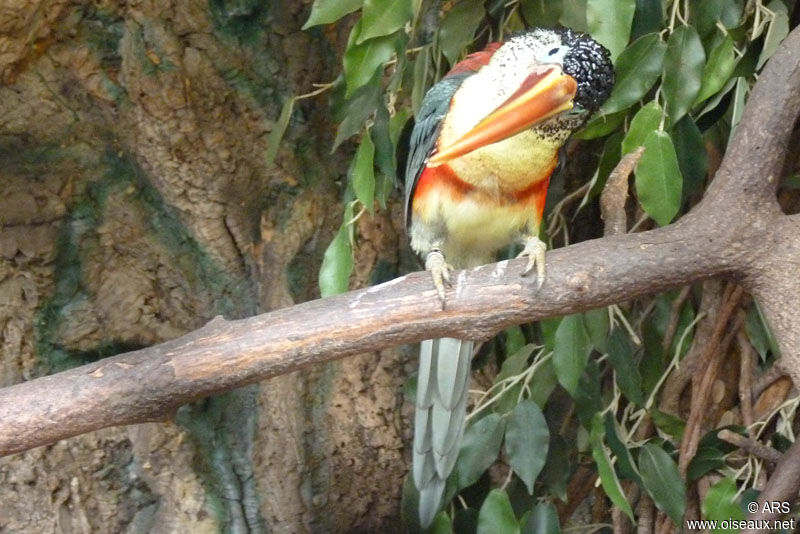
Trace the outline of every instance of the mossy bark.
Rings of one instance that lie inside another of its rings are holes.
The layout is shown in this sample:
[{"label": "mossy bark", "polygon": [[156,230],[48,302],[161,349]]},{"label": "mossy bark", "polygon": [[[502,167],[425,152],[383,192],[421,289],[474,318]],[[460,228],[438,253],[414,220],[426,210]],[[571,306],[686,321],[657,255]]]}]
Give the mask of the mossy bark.
[{"label": "mossy bark", "polygon": [[[333,130],[324,97],[299,101],[274,165],[265,163],[270,133],[286,98],[311,91],[313,83],[331,81],[339,70],[337,54],[346,38],[343,28],[300,32],[311,2],[242,0],[94,2],[27,0],[0,9],[0,387],[133,348],[169,340],[200,326],[218,314],[235,319],[317,297],[316,276],[324,250],[341,218],[340,189],[349,154],[329,155]],[[409,429],[402,391],[409,354],[397,350],[367,355],[281,378],[182,409],[174,421],[101,431],[0,460],[0,530],[14,532],[304,532],[384,531],[397,525]],[[359,221],[360,243],[353,285],[368,284],[376,271],[397,273],[400,218],[396,211]]]}]

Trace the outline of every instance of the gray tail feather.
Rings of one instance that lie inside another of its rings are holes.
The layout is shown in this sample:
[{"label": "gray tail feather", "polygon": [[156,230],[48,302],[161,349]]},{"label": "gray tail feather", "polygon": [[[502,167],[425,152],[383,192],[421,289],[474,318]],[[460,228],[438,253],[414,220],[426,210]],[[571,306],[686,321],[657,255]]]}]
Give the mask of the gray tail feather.
[{"label": "gray tail feather", "polygon": [[439,509],[445,488],[445,482],[453,468],[458,455],[466,416],[466,406],[473,342],[449,338],[422,341],[420,352],[420,365],[418,378],[413,453],[413,478],[420,495],[419,510],[421,527],[428,528]]}]

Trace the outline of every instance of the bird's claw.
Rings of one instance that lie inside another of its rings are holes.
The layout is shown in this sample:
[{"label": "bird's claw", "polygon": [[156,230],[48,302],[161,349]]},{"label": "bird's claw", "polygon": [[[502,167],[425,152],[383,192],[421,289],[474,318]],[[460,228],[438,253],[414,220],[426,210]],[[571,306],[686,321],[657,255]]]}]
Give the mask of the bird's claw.
[{"label": "bird's claw", "polygon": [[443,253],[438,250],[433,250],[427,254],[425,264],[426,270],[430,272],[439,298],[443,307],[446,300],[445,289],[445,284],[450,287],[451,283],[450,274],[451,267],[446,262]]},{"label": "bird's claw", "polygon": [[545,278],[545,253],[547,248],[545,243],[535,236],[531,236],[526,240],[524,250],[516,257],[527,257],[528,261],[526,267],[522,272],[522,276],[527,276],[535,267],[537,274],[537,284],[539,288],[543,285]]}]

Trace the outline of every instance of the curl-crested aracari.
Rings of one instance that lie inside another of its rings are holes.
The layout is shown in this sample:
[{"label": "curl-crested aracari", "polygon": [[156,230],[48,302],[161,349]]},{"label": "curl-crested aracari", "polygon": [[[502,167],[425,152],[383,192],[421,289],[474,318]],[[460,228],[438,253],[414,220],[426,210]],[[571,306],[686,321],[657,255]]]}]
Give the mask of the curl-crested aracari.
[{"label": "curl-crested aracari", "polygon": [[[438,296],[444,305],[451,268],[468,268],[490,262],[499,249],[519,240],[528,259],[524,275],[536,268],[538,283],[543,284],[545,245],[538,237],[549,179],[557,165],[559,150],[568,138],[608,98],[615,78],[608,51],[588,36],[565,28],[528,30],[467,57],[426,93],[411,135],[406,172],[406,220],[412,248],[425,259],[425,268],[431,272]],[[420,495],[419,511],[422,527],[428,527],[440,506],[446,482],[457,457],[464,426],[473,342],[449,338],[424,341],[421,346],[413,450],[413,478]]]}]

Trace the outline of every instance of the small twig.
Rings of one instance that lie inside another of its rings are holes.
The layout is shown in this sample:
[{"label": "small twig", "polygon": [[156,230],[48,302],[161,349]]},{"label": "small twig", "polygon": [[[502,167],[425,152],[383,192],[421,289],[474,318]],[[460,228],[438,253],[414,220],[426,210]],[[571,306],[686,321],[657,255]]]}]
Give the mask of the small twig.
[{"label": "small twig", "polygon": [[604,236],[623,234],[627,232],[627,217],[625,206],[628,194],[628,179],[641,158],[645,147],[640,147],[633,151],[623,156],[609,176],[600,198],[601,216],[605,223]]},{"label": "small twig", "polygon": [[779,451],[752,438],[746,437],[726,429],[723,429],[718,432],[717,436],[722,440],[732,444],[761,459],[777,464],[783,456]]},{"label": "small twig", "polygon": [[755,354],[751,345],[745,333],[740,331],[736,336],[737,346],[739,350],[740,362],[739,387],[739,396],[740,410],[744,426],[748,427],[753,424],[752,372],[755,359]]},{"label": "small twig", "polygon": [[681,310],[689,295],[691,290],[691,286],[686,286],[681,290],[679,294],[673,302],[671,306],[670,315],[669,319],[662,342],[662,350],[666,353],[670,348],[679,324],[681,314]]}]

